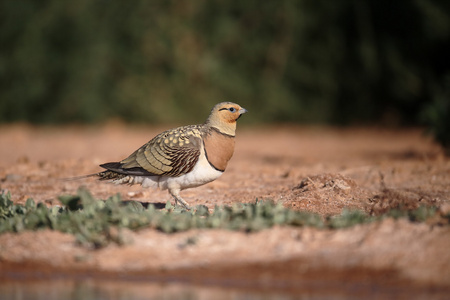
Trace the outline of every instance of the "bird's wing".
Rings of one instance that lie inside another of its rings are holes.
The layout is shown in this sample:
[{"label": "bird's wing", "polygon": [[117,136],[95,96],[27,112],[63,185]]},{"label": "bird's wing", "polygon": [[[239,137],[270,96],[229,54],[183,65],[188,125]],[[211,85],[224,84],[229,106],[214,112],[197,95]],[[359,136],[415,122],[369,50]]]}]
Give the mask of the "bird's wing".
[{"label": "bird's wing", "polygon": [[127,158],[117,163],[109,163],[100,165],[109,170],[123,174],[142,176],[169,176],[176,177],[187,173],[191,171],[198,160],[201,152],[202,138],[200,125],[182,127],[166,131],[156,136],[150,141],[137,150]]}]

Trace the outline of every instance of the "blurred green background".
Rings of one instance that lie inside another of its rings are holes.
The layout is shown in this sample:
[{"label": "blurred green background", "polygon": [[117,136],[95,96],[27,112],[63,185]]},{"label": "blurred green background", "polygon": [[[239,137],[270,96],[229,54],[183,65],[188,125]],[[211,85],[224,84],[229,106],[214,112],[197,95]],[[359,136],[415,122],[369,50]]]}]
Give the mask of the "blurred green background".
[{"label": "blurred green background", "polygon": [[179,0],[175,1],[161,0],[108,1],[104,0],[0,0],[0,123],[26,121],[34,123],[103,122],[116,117],[128,122],[177,123],[203,122],[214,103],[225,101],[235,101],[253,113],[246,115],[247,122],[296,122],[300,123],[404,125],[433,124],[446,134],[449,121],[450,70],[448,57],[450,52],[450,0],[279,0],[275,1],[237,0]]}]

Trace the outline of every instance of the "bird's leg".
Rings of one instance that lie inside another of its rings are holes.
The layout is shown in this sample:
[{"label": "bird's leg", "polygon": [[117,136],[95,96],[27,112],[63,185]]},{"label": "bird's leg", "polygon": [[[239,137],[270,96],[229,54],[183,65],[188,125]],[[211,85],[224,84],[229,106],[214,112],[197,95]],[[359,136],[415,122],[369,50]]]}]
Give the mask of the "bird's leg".
[{"label": "bird's leg", "polygon": [[186,210],[190,210],[190,207],[186,201],[182,199],[180,195],[179,196],[180,190],[181,189],[169,189],[169,193],[171,194],[175,201],[175,205],[179,204],[177,203],[179,202]]}]

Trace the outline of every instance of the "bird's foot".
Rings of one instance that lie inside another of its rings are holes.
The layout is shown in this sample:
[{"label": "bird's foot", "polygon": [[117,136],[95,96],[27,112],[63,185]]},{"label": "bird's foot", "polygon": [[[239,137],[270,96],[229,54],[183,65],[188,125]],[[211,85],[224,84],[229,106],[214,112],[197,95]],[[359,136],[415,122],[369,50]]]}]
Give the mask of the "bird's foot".
[{"label": "bird's foot", "polygon": [[184,207],[185,209],[189,211],[190,209],[191,211],[191,209],[188,203],[180,197],[176,197],[178,198],[175,198],[175,205],[181,204],[180,206]]}]

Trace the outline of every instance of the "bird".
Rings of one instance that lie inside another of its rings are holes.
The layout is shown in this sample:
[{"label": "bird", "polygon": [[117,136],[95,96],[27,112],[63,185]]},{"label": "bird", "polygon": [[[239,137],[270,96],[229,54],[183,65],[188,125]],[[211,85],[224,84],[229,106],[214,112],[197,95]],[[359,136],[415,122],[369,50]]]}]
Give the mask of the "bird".
[{"label": "bird", "polygon": [[199,125],[189,125],[167,130],[157,135],[126,158],[118,162],[103,163],[99,166],[106,170],[95,174],[99,180],[107,180],[116,184],[127,184],[131,185],[138,184],[145,188],[157,188],[168,191],[175,201],[175,205],[180,204],[186,209],[190,209],[189,204],[180,196],[180,192],[185,189],[197,187],[213,181],[220,177],[224,172],[234,152],[235,144],[236,125],[237,121],[247,110],[236,103],[230,102],[221,102],[214,106],[205,122]]}]

